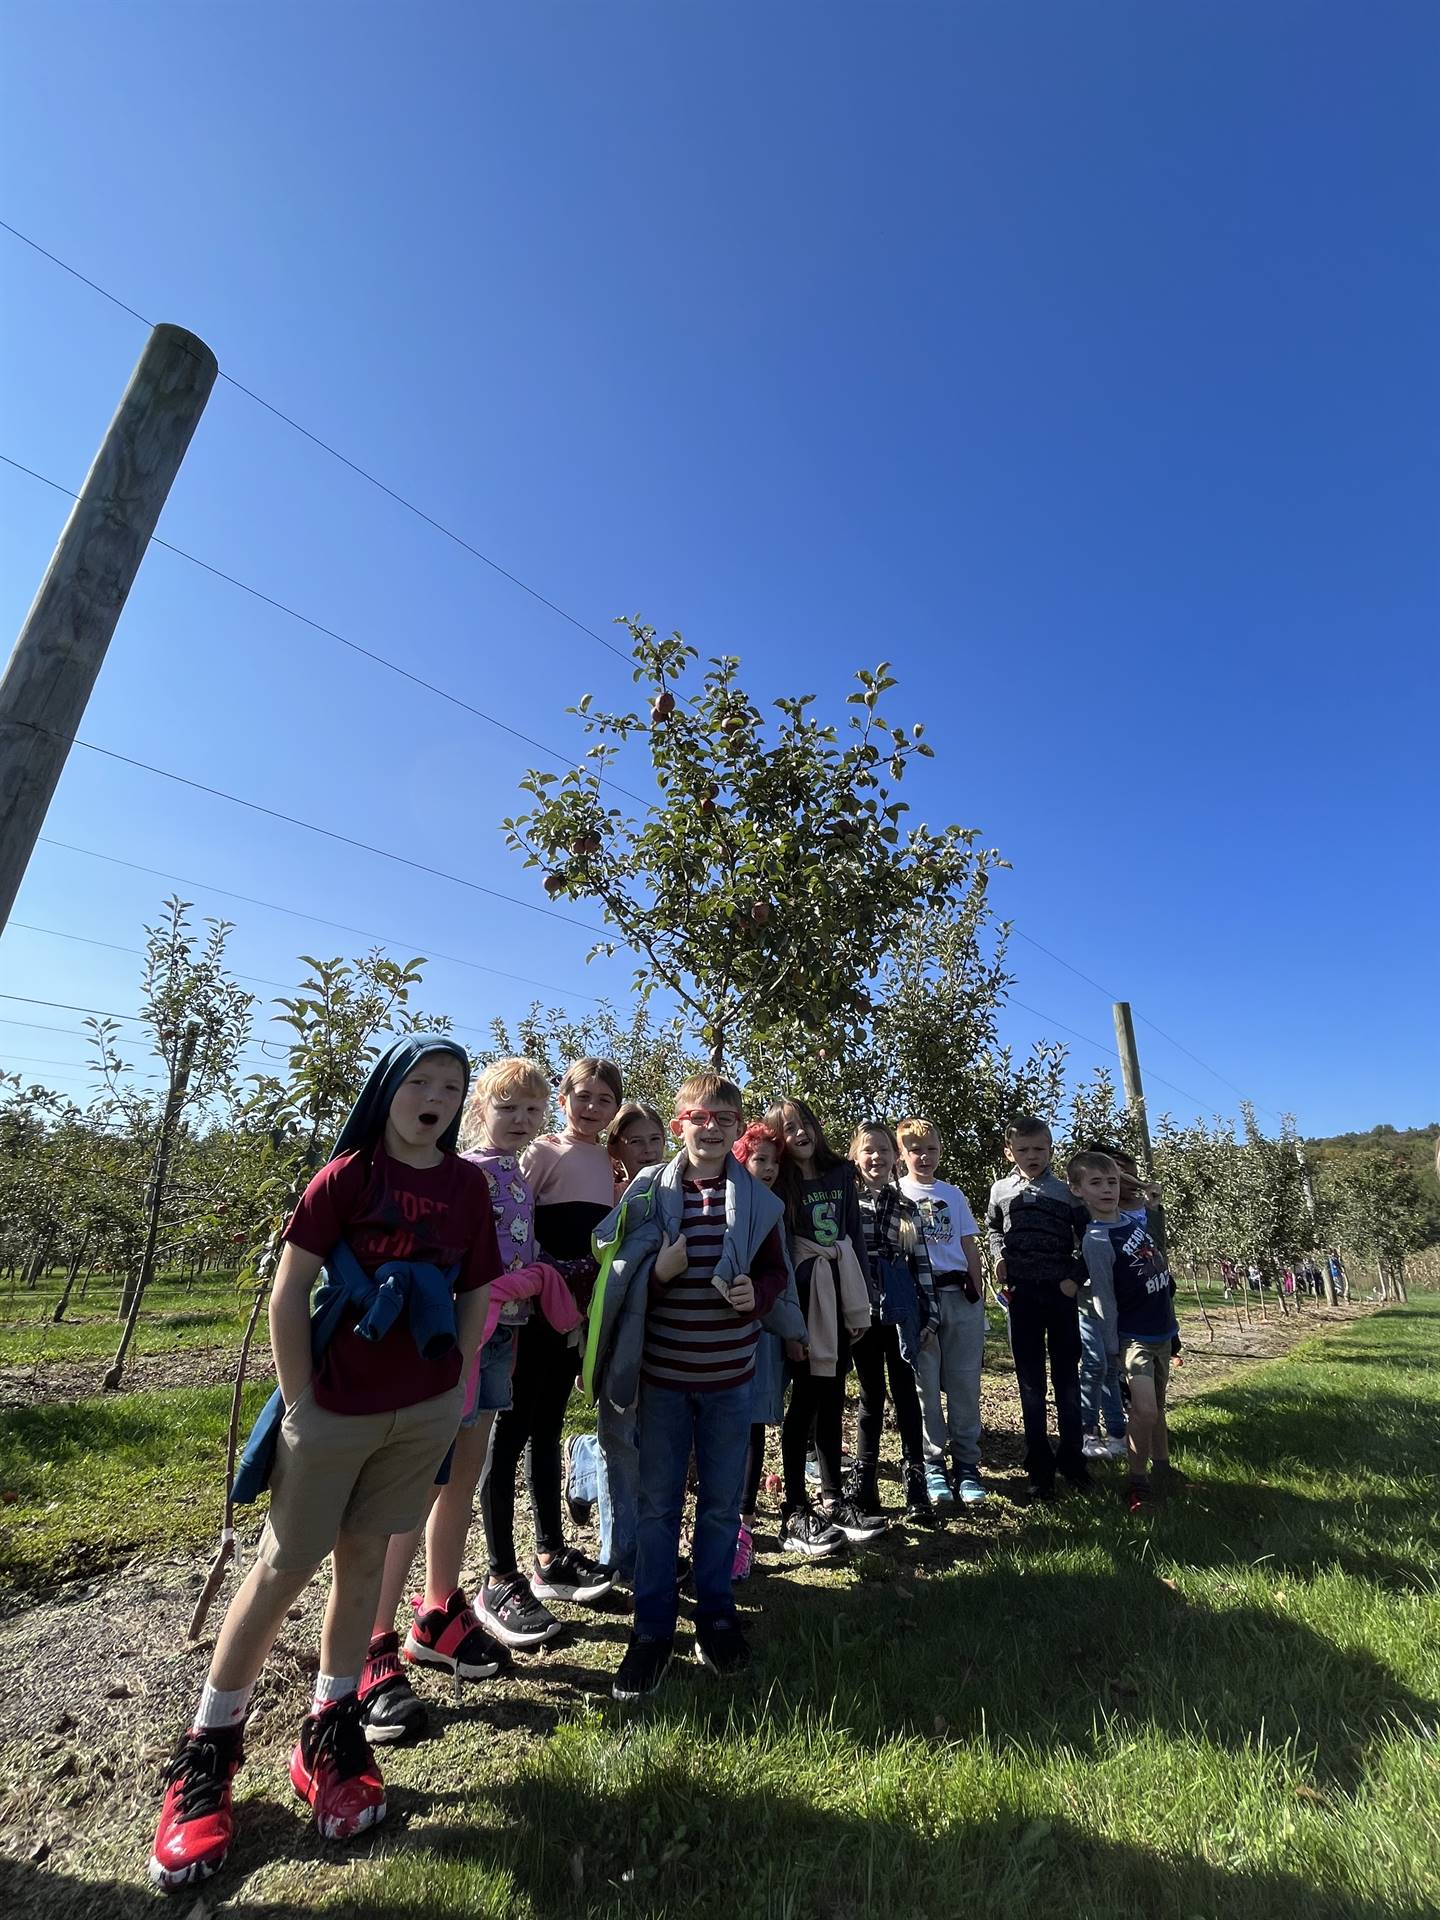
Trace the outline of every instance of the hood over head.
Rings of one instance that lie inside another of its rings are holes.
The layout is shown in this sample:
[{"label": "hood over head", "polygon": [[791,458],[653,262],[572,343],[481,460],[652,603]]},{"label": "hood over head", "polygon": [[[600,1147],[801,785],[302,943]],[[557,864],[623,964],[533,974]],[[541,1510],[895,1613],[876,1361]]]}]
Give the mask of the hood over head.
[{"label": "hood over head", "polygon": [[[460,1065],[466,1093],[469,1085],[469,1058],[463,1046],[448,1035],[411,1034],[395,1042],[375,1063],[332,1149],[332,1159],[346,1153],[371,1149],[381,1140],[393,1097],[416,1063],[425,1055],[439,1051],[452,1055]],[[441,1152],[457,1151],[461,1115],[460,1111],[436,1142]]]}]

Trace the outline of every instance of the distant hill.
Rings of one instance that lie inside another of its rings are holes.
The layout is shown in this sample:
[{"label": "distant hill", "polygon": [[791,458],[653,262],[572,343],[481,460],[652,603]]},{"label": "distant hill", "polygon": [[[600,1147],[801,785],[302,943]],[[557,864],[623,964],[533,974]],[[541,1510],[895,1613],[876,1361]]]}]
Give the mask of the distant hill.
[{"label": "distant hill", "polygon": [[1415,1172],[1425,1199],[1429,1242],[1440,1245],[1440,1186],[1435,1173],[1435,1142],[1440,1130],[1440,1121],[1423,1128],[1398,1129],[1389,1125],[1380,1125],[1364,1133],[1352,1132],[1326,1138],[1308,1139],[1303,1143],[1313,1168],[1340,1166],[1348,1156],[1376,1150],[1393,1154],[1407,1162]]}]

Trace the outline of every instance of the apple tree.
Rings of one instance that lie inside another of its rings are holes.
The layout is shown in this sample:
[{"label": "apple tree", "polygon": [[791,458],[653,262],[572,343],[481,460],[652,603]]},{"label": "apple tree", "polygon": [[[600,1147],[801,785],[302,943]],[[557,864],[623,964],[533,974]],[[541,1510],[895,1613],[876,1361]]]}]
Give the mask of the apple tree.
[{"label": "apple tree", "polygon": [[[595,903],[608,926],[591,955],[627,948],[636,955],[635,992],[642,1003],[659,988],[674,996],[690,1037],[718,1069],[773,1034],[803,1025],[846,1046],[872,1013],[871,983],[908,921],[925,906],[940,907],[967,883],[975,829],[910,825],[897,790],[914,759],[932,757],[921,725],[892,726],[880,709],[897,684],[885,665],[858,673],[845,728],[815,717],[811,693],[777,699],[768,715],[743,691],[735,656],[714,657],[699,672],[699,655],[677,632],[664,638],[638,620],[626,620],[645,708],[607,712],[587,693],[574,709],[595,741],[579,765],[562,775],[532,770],[520,784],[533,804],[503,824],[509,846],[542,872],[549,897]],[[621,806],[614,782],[623,750],[634,742],[648,753],[656,797]]]}]

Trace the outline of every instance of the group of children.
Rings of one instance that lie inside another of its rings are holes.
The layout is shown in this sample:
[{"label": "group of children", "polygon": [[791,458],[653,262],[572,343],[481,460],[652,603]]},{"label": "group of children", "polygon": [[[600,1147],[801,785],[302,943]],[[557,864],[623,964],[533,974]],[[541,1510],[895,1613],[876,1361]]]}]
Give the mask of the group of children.
[{"label": "group of children", "polygon": [[[682,1578],[693,1585],[696,1659],[714,1674],[736,1673],[749,1659],[733,1591],[752,1571],[768,1428],[780,1427],[781,1552],[826,1560],[885,1531],[877,1475],[887,1402],[900,1440],[906,1515],[920,1524],[988,1497],[981,1473],[980,1377],[986,1326],[978,1225],[961,1190],[938,1177],[943,1141],[933,1122],[863,1120],[842,1157],[804,1099],[784,1098],[747,1128],[740,1089],[716,1072],[685,1081],[672,1120],[624,1096],[615,1064],[589,1057],[570,1066],[558,1089],[563,1131],[544,1136],[553,1089],[533,1060],[501,1059],[471,1082],[466,1052],[449,1038],[409,1036],[384,1055],[287,1225],[269,1313],[278,1388],[250,1439],[232,1494],[271,1493],[257,1558],[226,1612],[197,1710],[172,1759],[149,1874],[172,1891],[213,1874],[233,1838],[232,1792],[251,1695],[286,1614],[327,1556],[333,1563],[314,1696],[291,1758],[291,1780],[326,1839],[353,1837],[385,1818],[385,1789],[373,1748],[420,1733],[427,1718],[406,1666],[482,1681],[563,1630],[549,1603],[589,1603],[629,1587],[634,1625],[612,1689],[621,1701],[655,1693],[672,1659]],[[1169,1462],[1163,1402],[1176,1328],[1159,1211],[1122,1154],[1082,1151],[1058,1179],[1046,1124],[1026,1118],[1008,1129],[1010,1173],[992,1188],[985,1224],[1019,1380],[1031,1494],[1090,1483],[1086,1458],[1126,1451],[1132,1510]],[[472,1603],[460,1580],[478,1490],[487,1570]],[[565,1518],[582,1500],[599,1511],[599,1560],[566,1541]],[[595,1434],[561,1442],[577,1381],[595,1402]],[[520,1565],[514,1506],[523,1459],[533,1528],[533,1559]],[[853,1365],[860,1391],[856,1455],[842,1452],[846,1381]],[[422,1540],[425,1572],[402,1635],[396,1623]],[[693,1490],[689,1564],[680,1551],[684,1513]],[[1047,1431],[1047,1365],[1059,1443]]]}]

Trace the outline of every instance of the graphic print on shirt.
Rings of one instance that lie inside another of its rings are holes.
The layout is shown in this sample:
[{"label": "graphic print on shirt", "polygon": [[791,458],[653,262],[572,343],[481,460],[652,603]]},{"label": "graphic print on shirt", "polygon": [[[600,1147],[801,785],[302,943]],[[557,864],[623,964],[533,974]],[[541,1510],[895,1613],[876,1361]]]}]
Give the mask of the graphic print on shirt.
[{"label": "graphic print on shirt", "polygon": [[1133,1232],[1122,1242],[1121,1253],[1132,1261],[1142,1281],[1144,1292],[1148,1295],[1168,1293],[1172,1285],[1171,1277],[1166,1263],[1148,1234],[1143,1224],[1137,1223]]},{"label": "graphic print on shirt", "polygon": [[951,1245],[955,1239],[954,1220],[948,1203],[942,1198],[931,1196],[915,1201],[922,1219],[927,1243],[934,1245]]}]

